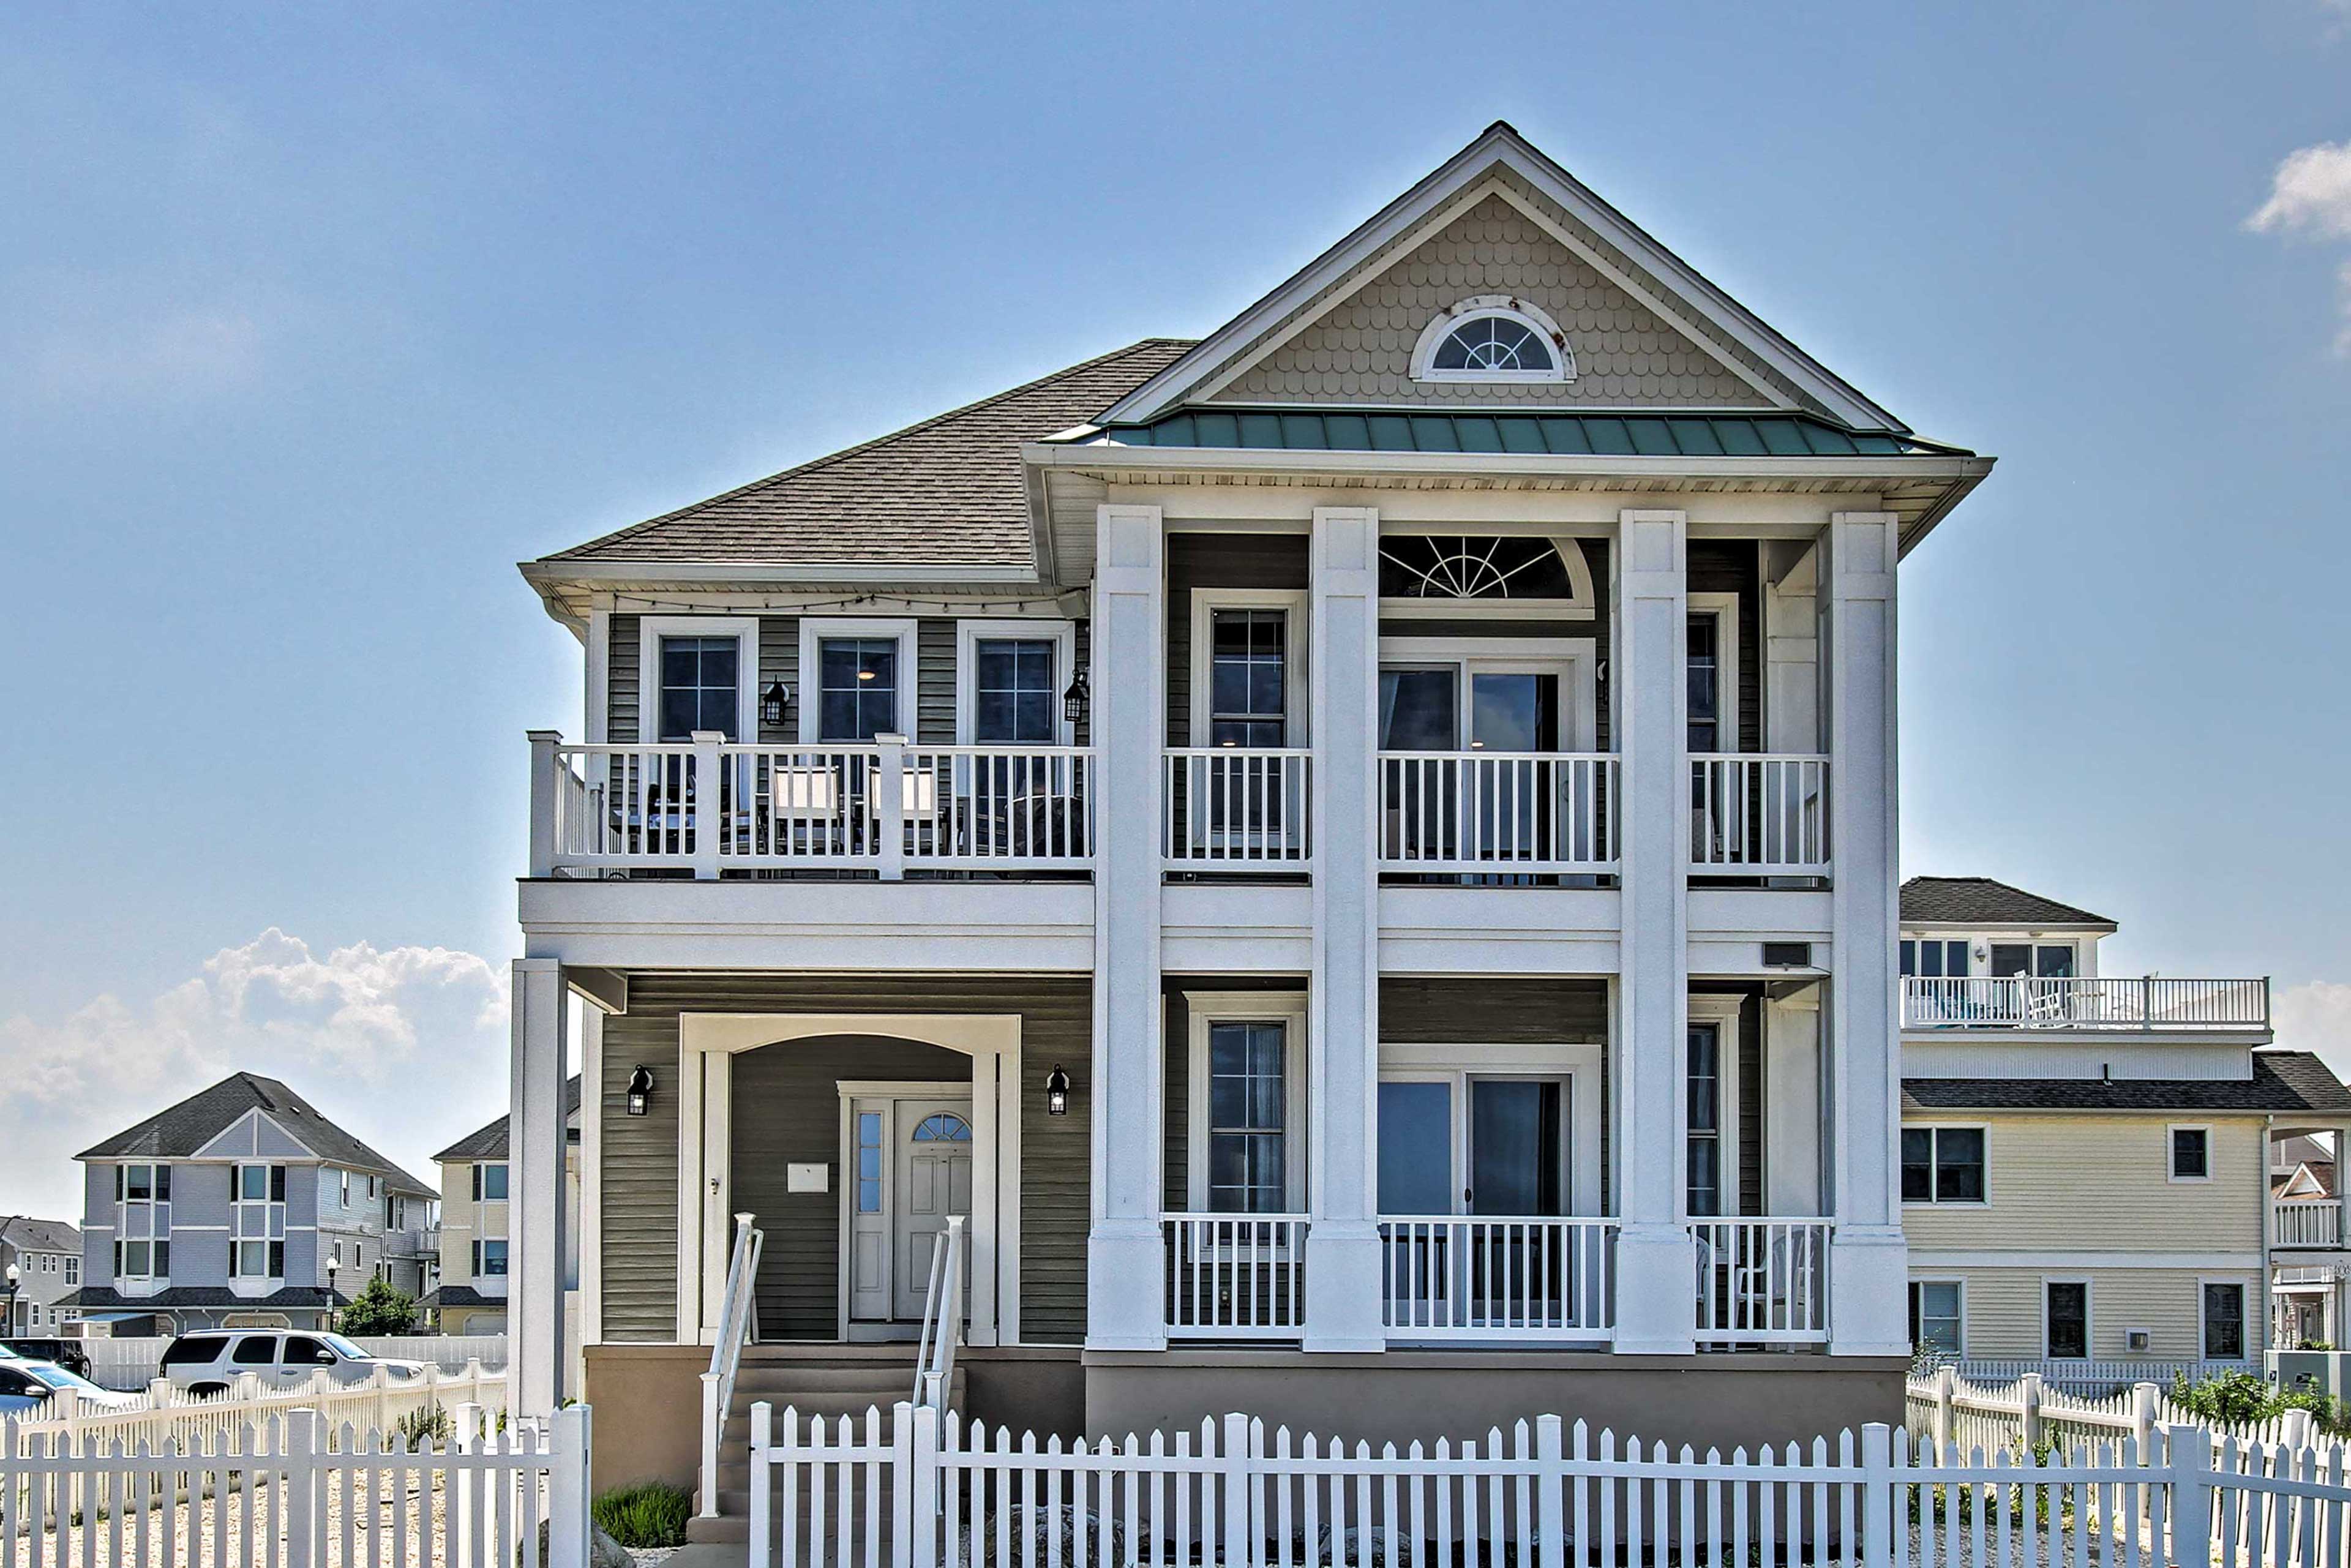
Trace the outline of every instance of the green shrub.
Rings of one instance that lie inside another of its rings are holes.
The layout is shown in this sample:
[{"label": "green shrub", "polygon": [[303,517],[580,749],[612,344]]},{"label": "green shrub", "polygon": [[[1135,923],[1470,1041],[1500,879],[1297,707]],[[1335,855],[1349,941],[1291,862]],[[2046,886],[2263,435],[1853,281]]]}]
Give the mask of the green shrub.
[{"label": "green shrub", "polygon": [[409,1333],[415,1316],[416,1300],[382,1279],[371,1280],[339,1315],[338,1327],[344,1334],[358,1336],[396,1336]]},{"label": "green shrub", "polygon": [[454,1437],[455,1423],[451,1414],[439,1404],[435,1403],[402,1416],[395,1424],[394,1434],[402,1448],[413,1452],[427,1444],[444,1445]]},{"label": "green shrub", "polygon": [[681,1546],[685,1543],[685,1531],[692,1509],[691,1499],[685,1490],[666,1483],[651,1481],[611,1490],[593,1500],[592,1510],[595,1525],[624,1547],[649,1548]]},{"label": "green shrub", "polygon": [[2234,1371],[2192,1381],[2183,1376],[2176,1381],[2171,1397],[2181,1408],[2211,1423],[2249,1424],[2273,1416],[2283,1406],[2276,1387],[2250,1371]]}]

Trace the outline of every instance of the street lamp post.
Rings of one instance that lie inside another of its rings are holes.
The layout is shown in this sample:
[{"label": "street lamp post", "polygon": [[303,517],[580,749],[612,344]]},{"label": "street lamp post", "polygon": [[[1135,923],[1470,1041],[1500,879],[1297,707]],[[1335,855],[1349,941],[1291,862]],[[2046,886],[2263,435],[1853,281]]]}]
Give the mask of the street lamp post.
[{"label": "street lamp post", "polygon": [[337,1325],[337,1311],[336,1279],[340,1267],[340,1261],[330,1258],[327,1265],[327,1273],[329,1293],[329,1301],[328,1306],[328,1332],[333,1332]]},{"label": "street lamp post", "polygon": [[12,1335],[16,1331],[15,1309],[19,1290],[21,1275],[17,1263],[12,1260],[5,1270],[6,1295],[5,1311],[0,1311],[0,1329]]}]

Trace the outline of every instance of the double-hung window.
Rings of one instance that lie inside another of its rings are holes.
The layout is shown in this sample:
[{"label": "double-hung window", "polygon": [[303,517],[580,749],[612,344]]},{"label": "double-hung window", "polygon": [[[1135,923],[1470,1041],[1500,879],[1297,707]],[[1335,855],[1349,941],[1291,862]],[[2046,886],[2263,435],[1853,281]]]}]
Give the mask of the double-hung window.
[{"label": "double-hung window", "polygon": [[506,1201],[508,1195],[508,1166],[502,1163],[475,1164],[473,1167],[472,1190],[474,1202]]},{"label": "double-hung window", "polygon": [[1686,1207],[1691,1217],[1717,1217],[1724,1212],[1723,1174],[1724,1163],[1722,1024],[1717,1022],[1693,1023],[1687,1030],[1686,1068],[1687,1136],[1686,1141]]},{"label": "double-hung window", "polygon": [[1907,977],[1944,978],[1964,978],[1970,974],[1970,943],[1964,939],[1903,939],[1899,946],[1900,974]]},{"label": "double-hung window", "polygon": [[249,1164],[232,1167],[230,1272],[234,1278],[276,1280],[284,1278],[287,1167],[281,1165]]},{"label": "double-hung window", "polygon": [[1211,747],[1252,749],[1280,748],[1288,744],[1288,612],[1271,608],[1215,608],[1210,612],[1208,743]]},{"label": "double-hung window", "polygon": [[861,742],[900,730],[901,644],[894,637],[822,637],[818,643],[818,739],[826,742]]},{"label": "double-hung window", "polygon": [[1693,613],[1687,618],[1686,636],[1687,724],[1687,749],[1693,754],[1710,754],[1724,750],[1723,677],[1720,616],[1710,613]]},{"label": "double-hung window", "polygon": [[2233,1360],[2244,1358],[2246,1351],[2245,1322],[2245,1286],[2241,1282],[2204,1282],[2201,1287],[2202,1356],[2209,1360]]},{"label": "double-hung window", "polygon": [[2044,1281],[2044,1355],[2051,1359],[2081,1359],[2088,1357],[2090,1340],[2090,1305],[2088,1282],[2082,1281]]},{"label": "double-hung window", "polygon": [[504,1239],[474,1241],[472,1248],[473,1272],[475,1278],[505,1277],[507,1272],[507,1241]]},{"label": "double-hung window", "polygon": [[1056,640],[1047,638],[981,637],[973,642],[972,737],[978,744],[1051,745],[1056,741],[1059,704]]},{"label": "double-hung window", "polygon": [[1962,1354],[1962,1286],[1959,1281],[1917,1281],[1910,1282],[1908,1309],[1910,1336],[1915,1350],[1956,1357]]},{"label": "double-hung window", "polygon": [[172,1166],[160,1164],[126,1164],[116,1166],[116,1214],[115,1271],[118,1279],[161,1280],[169,1278],[172,1222]]},{"label": "double-hung window", "polygon": [[663,635],[660,640],[657,705],[658,739],[664,743],[685,742],[696,730],[719,731],[730,741],[739,740],[742,641],[735,636]]},{"label": "double-hung window", "polygon": [[2168,1129],[2168,1176],[2172,1182],[2202,1182],[2211,1178],[2210,1129],[2203,1126],[2174,1126]]},{"label": "double-hung window", "polygon": [[1289,1186],[1286,1146],[1289,1131],[1286,1026],[1268,1019],[1211,1022],[1207,1043],[1207,1207],[1214,1212],[1279,1213],[1286,1209]]},{"label": "double-hung window", "polygon": [[1901,1176],[1904,1203],[1983,1203],[1986,1199],[1986,1132],[1980,1127],[1905,1127],[1901,1131]]}]

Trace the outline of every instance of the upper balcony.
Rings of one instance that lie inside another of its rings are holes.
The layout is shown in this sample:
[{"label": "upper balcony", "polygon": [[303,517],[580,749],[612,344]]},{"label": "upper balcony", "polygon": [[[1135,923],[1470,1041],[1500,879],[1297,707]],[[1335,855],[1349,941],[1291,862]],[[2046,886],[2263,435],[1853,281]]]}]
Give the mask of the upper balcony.
[{"label": "upper balcony", "polygon": [[2268,978],[2214,979],[2142,977],[2009,976],[1949,977],[1906,977],[1902,980],[1903,1029],[1917,1031],[2071,1031],[2154,1035],[2231,1033],[2264,1037],[2271,1031]]}]

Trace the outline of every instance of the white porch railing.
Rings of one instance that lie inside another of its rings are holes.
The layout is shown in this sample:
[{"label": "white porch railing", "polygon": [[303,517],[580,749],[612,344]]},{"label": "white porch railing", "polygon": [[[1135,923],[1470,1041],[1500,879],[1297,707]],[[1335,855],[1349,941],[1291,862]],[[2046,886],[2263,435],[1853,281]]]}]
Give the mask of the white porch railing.
[{"label": "white porch railing", "polygon": [[743,1349],[757,1334],[756,1280],[764,1240],[763,1232],[754,1228],[752,1214],[738,1213],[709,1368],[702,1374],[701,1512],[706,1519],[719,1516],[718,1458]]},{"label": "white porch railing", "polygon": [[1392,1339],[1607,1341],[1613,1322],[1613,1242],[1617,1221],[1603,1218],[1381,1216],[1384,1318]]},{"label": "white porch railing", "polygon": [[2215,979],[2140,977],[1904,977],[1903,1027],[1910,1029],[2025,1029],[2139,1030],[2268,1030],[2271,1022],[2268,978]]},{"label": "white porch railing", "polygon": [[1304,1325],[1304,1244],[1310,1221],[1303,1214],[1167,1213],[1160,1217],[1167,1255],[1166,1323],[1170,1338],[1298,1338]]},{"label": "white porch railing", "polygon": [[1302,748],[1262,749],[1228,747],[1169,749],[1163,754],[1163,850],[1168,867],[1184,870],[1304,870],[1312,858],[1310,778],[1312,753]]},{"label": "white porch railing", "polygon": [[913,1403],[944,1410],[952,1401],[956,1353],[965,1333],[965,1277],[967,1255],[967,1216],[950,1216],[935,1237],[917,1355]]},{"label": "white porch railing", "polygon": [[1437,873],[1598,873],[1614,870],[1618,858],[1618,758],[1604,754],[1472,752],[1382,752],[1376,758],[1380,786],[1378,863],[1382,871]]},{"label": "white porch railing", "polygon": [[1829,760],[1825,756],[1785,754],[1697,754],[1689,758],[1692,821],[1690,852],[1692,872],[1701,874],[1822,876],[1830,873],[1831,852],[1827,788]]},{"label": "white porch railing", "polygon": [[2305,1248],[2336,1248],[2344,1245],[2343,1200],[2337,1197],[2273,1200],[2273,1244],[2279,1247]]},{"label": "white porch railing", "polygon": [[1754,1345],[1825,1341],[1829,1331],[1827,1270],[1831,1222],[1825,1218],[1705,1218],[1688,1223],[1696,1253],[1697,1339],[1703,1345]]},{"label": "white porch railing", "polygon": [[912,746],[897,737],[848,746],[728,745],[707,734],[686,745],[567,745],[539,731],[534,734],[532,875],[588,874],[612,870],[672,869],[711,879],[731,870],[864,870],[894,881],[910,866],[931,870],[1083,869],[1093,857],[1093,753],[1088,748],[987,746]]}]

